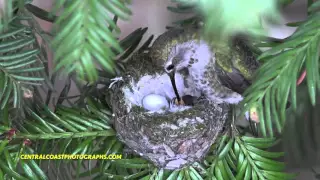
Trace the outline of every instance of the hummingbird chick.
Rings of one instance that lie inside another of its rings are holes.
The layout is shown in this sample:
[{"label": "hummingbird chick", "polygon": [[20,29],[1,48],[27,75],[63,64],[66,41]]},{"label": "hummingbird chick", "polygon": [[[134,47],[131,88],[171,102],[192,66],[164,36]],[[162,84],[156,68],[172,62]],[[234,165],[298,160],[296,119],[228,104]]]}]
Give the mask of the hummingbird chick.
[{"label": "hummingbird chick", "polygon": [[[239,93],[235,92],[222,84],[219,78],[218,70],[216,72],[216,63],[223,64],[233,64],[226,61],[233,61],[238,62],[239,58],[242,54],[236,53],[233,57],[228,54],[224,56],[220,54],[227,51],[217,49],[211,50],[208,44],[200,38],[198,31],[194,31],[179,29],[174,29],[168,31],[156,39],[150,52],[151,58],[159,63],[161,62],[165,71],[170,77],[174,83],[174,74],[187,67],[189,74],[189,78],[193,84],[189,84],[189,88],[193,88],[199,91],[209,100],[216,103],[222,103],[237,104],[244,99]],[[243,68],[240,70],[248,70]],[[179,103],[180,98],[177,98]]]},{"label": "hummingbird chick", "polygon": [[194,97],[190,95],[185,95],[183,96],[182,96],[180,101],[178,101],[177,97],[173,98],[171,102],[172,102],[172,104],[178,105],[189,106],[193,106],[194,104]]}]

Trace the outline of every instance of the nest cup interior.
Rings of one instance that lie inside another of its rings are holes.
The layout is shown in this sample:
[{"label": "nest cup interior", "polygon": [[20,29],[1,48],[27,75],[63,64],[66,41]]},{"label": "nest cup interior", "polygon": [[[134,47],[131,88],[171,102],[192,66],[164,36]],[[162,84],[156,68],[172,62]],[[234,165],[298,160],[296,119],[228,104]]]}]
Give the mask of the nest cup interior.
[{"label": "nest cup interior", "polygon": [[[132,63],[128,65],[127,72],[123,77],[123,82],[118,86],[114,86],[113,103],[112,103],[115,114],[114,119],[115,128],[119,139],[131,149],[135,153],[151,161],[158,167],[169,169],[177,169],[199,160],[204,156],[219,135],[222,131],[228,116],[228,106],[218,104],[210,102],[197,90],[189,74],[183,70],[175,73],[175,82],[178,93],[181,98],[187,95],[194,97],[194,106],[176,105],[171,106],[172,101],[176,96],[171,80],[168,74],[160,67],[155,66],[148,58],[136,57]],[[163,109],[151,110],[145,108],[145,99],[150,96],[157,97],[163,101],[170,105]]]},{"label": "nest cup interior", "polygon": [[[131,81],[128,86],[123,87],[122,92],[123,90],[126,105],[128,108],[128,112],[130,112],[131,108],[135,106],[141,107],[150,113],[155,112],[159,113],[172,112],[182,111],[193,107],[191,106],[176,106],[172,103],[172,99],[176,97],[169,75],[165,73],[161,74],[157,74],[153,75],[145,75],[140,78],[137,82]],[[201,93],[194,89],[188,89],[187,81],[184,76],[179,73],[175,73],[175,81],[178,92],[180,97],[186,95],[190,95],[196,97],[200,97]],[[158,106],[162,103],[167,103],[168,106],[161,108],[156,108],[153,110],[145,106]],[[143,99],[149,96],[151,98]],[[165,100],[165,98],[166,102],[161,102]],[[160,97],[160,102],[159,101]]]}]

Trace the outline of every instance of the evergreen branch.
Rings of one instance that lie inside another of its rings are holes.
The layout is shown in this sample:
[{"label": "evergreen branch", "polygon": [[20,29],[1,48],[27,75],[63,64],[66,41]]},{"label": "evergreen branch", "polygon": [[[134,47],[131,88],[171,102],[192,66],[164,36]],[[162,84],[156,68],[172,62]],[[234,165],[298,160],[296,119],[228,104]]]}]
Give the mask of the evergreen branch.
[{"label": "evergreen branch", "polygon": [[[114,135],[114,131],[108,125],[108,123],[100,123],[96,116],[92,115],[87,111],[83,109],[70,108],[62,107],[57,107],[56,113],[54,113],[44,106],[43,111],[39,111],[46,115],[45,119],[36,114],[34,111],[29,108],[27,108],[28,115],[34,119],[30,121],[26,121],[26,126],[29,126],[29,123],[37,121],[41,123],[29,127],[33,130],[27,133],[17,137],[23,138],[24,136],[28,136],[28,138],[37,138],[44,139],[57,138],[60,136],[64,138],[68,138],[69,136],[76,137],[81,137],[81,135],[88,136],[95,136],[93,135],[102,136],[107,136]],[[108,119],[110,118],[106,116],[102,116],[104,122],[106,117]],[[72,132],[67,132],[63,129],[66,129]]]},{"label": "evergreen branch", "polygon": [[124,179],[131,179],[138,178],[145,175],[149,173],[149,170],[147,169],[136,173],[131,173],[133,174],[124,176],[122,175],[115,175],[111,173],[104,173],[104,175],[99,178],[109,178]]},{"label": "evergreen branch", "polygon": [[314,3],[309,3],[309,6],[311,4],[311,6],[308,7],[308,12],[313,12],[320,9],[320,2],[318,1],[314,1],[312,2]]},{"label": "evergreen branch", "polygon": [[[146,160],[138,157],[128,158],[130,157],[125,157],[120,160],[111,161],[105,160],[107,161],[102,161],[94,168],[80,174],[79,173],[79,177],[93,176],[97,179],[103,179],[107,178],[116,177],[123,179],[124,178],[132,178],[136,177],[136,178],[145,176],[151,172],[153,168],[151,164]],[[92,153],[99,154],[118,154],[122,152],[123,145],[114,137],[108,137],[96,143],[98,144],[102,143],[97,150]]]},{"label": "evergreen branch", "polygon": [[316,95],[316,89],[320,89],[320,83],[318,63],[319,64],[318,52],[320,40],[319,21],[320,13],[316,13],[309,16],[308,20],[299,26],[299,27],[295,33],[283,43],[263,53],[259,58],[264,64],[258,69],[254,83],[248,88],[244,94],[245,98],[243,102],[246,110],[257,106],[262,136],[273,136],[273,129],[275,125],[278,132],[281,132],[285,122],[285,118],[286,104],[290,94],[292,103],[294,110],[296,107],[296,95],[297,75],[301,70],[302,66],[306,68],[306,76],[311,102],[314,106]]},{"label": "evergreen branch", "polygon": [[[192,165],[179,170],[168,170],[153,168],[147,161],[140,158],[125,159],[114,161],[107,161],[103,163],[107,170],[102,175],[98,167],[80,174],[80,177],[85,177],[91,175],[96,175],[95,178],[109,178],[114,177],[121,178],[138,177],[141,179],[204,179],[208,178],[225,179],[250,179],[251,177],[254,179],[268,179],[272,178],[285,179],[292,179],[294,175],[283,173],[284,163],[278,162],[273,159],[283,156],[283,153],[267,152],[269,151],[262,150],[258,147],[269,148],[275,144],[275,138],[264,138],[240,137],[231,138],[225,135],[220,140],[219,145],[214,147],[217,151],[210,152],[213,154],[206,157],[205,161],[201,164],[196,162]],[[116,173],[115,169],[122,169],[120,168],[131,169],[139,169],[139,171],[129,174],[122,170]],[[107,150],[100,150],[96,153],[106,152],[110,152],[114,143],[118,141],[114,138],[113,143],[109,143]]]},{"label": "evergreen branch", "polygon": [[[101,0],[93,2],[86,0],[82,1],[73,1],[65,4],[64,10],[55,23],[60,28],[53,42],[53,45],[56,50],[55,58],[56,66],[56,70],[60,70],[64,66],[68,73],[75,70],[83,79],[85,74],[90,82],[97,80],[98,76],[93,59],[94,61],[95,58],[100,66],[109,72],[114,73],[114,64],[113,60],[116,54],[110,50],[113,48],[118,52],[122,52],[123,50],[106,24],[106,22],[119,34],[119,29],[114,22],[106,14],[110,13],[114,14],[123,20],[127,20],[131,12],[126,6],[125,2],[118,0],[106,1],[108,0]],[[59,3],[61,7],[64,3],[62,0]]]},{"label": "evergreen branch", "polygon": [[231,137],[226,134],[219,139],[221,140],[217,143],[220,145],[216,147],[216,151],[211,152],[205,159],[204,163],[207,167],[206,173],[205,176],[220,179],[235,179],[234,173],[231,170],[234,165],[234,160],[229,161],[228,157],[230,158],[228,155],[231,150],[232,152],[232,146],[234,142],[234,138]]},{"label": "evergreen branch", "polygon": [[276,158],[281,157],[284,153],[277,153],[264,151],[254,147],[254,144],[248,145],[239,138],[236,138],[235,148],[237,149],[236,154],[239,157],[238,162],[237,170],[238,170],[236,179],[249,179],[253,176],[257,176],[260,179],[270,179],[274,178],[285,179],[291,179],[295,176],[287,174],[282,172],[284,168],[284,164],[270,159],[268,158]]},{"label": "evergreen branch", "polygon": [[28,89],[26,85],[31,84],[36,85],[45,79],[41,77],[37,77],[35,73],[42,72],[45,68],[39,64],[39,60],[37,56],[39,54],[39,50],[37,47],[37,42],[35,36],[29,36],[24,33],[30,31],[29,28],[24,25],[20,24],[18,28],[11,26],[9,30],[5,33],[0,36],[1,41],[0,44],[1,49],[0,52],[0,87],[3,87],[0,91],[0,95],[1,109],[3,109],[8,102],[10,102],[11,97],[13,97],[13,107],[16,108],[20,107],[21,104],[22,92],[23,89]]},{"label": "evergreen branch", "polygon": [[0,1],[0,33],[3,33],[1,32],[6,31],[9,25],[9,24],[13,18],[13,8],[14,10],[13,4],[13,0],[8,0],[6,1]]},{"label": "evergreen branch", "polygon": [[268,152],[259,148],[268,148],[274,145],[276,141],[274,138],[257,138],[242,136],[244,137],[231,137],[223,136],[220,141],[220,145],[217,148],[216,157],[211,155],[207,156],[204,162],[205,165],[208,166],[207,173],[204,177],[214,177],[218,179],[268,179],[272,178],[287,179],[292,179],[294,176],[290,174],[283,173],[284,163],[275,161],[274,159],[283,156],[283,153]]},{"label": "evergreen branch", "polygon": [[71,132],[59,133],[55,133],[37,134],[29,134],[21,133],[17,134],[14,138],[31,139],[52,139],[71,138],[75,138],[88,137],[95,136],[93,137],[104,136],[114,136],[116,132],[109,130],[105,131],[89,132],[79,132],[75,133]]},{"label": "evergreen branch", "polygon": [[55,22],[55,21],[57,18],[57,16],[54,16],[50,15],[50,13],[34,5],[30,4],[26,4],[25,7],[28,11],[29,11],[34,15],[39,18],[43,20],[51,22]]},{"label": "evergreen branch", "polygon": [[[51,67],[50,63],[48,61],[47,50],[48,49],[52,39],[49,34],[49,33],[43,31],[41,27],[37,21],[32,15],[30,12],[24,9],[22,9],[22,14],[23,14],[30,18],[27,22],[32,29],[34,30],[36,34],[40,36],[42,41],[41,44],[37,44],[36,48],[40,49],[40,52],[38,56],[45,69],[45,72],[43,71],[40,72],[40,74],[45,80],[45,84],[49,89],[53,90],[53,84],[49,79],[49,74],[50,70],[47,68]],[[40,88],[44,89],[43,85],[42,87],[41,85]]]},{"label": "evergreen branch", "polygon": [[[98,154],[106,153],[106,147],[110,146],[110,142],[107,138],[111,138],[115,139],[114,146],[111,146],[107,153],[111,154],[121,150],[122,145],[115,138],[115,133],[113,129],[110,128],[106,122],[100,122],[100,119],[94,114],[92,114],[84,109],[67,108],[62,106],[57,108],[55,113],[51,111],[45,106],[41,109],[33,109],[26,107],[26,109],[28,120],[24,121],[23,127],[19,128],[20,132],[12,136],[11,142],[18,142],[27,139],[33,141],[39,142],[37,153],[48,154],[59,154],[63,153],[76,154],[92,154],[94,149],[101,147],[101,143],[106,143],[103,146],[103,151]],[[19,162],[26,173],[26,177],[33,179],[37,177],[40,179],[46,179],[42,171],[38,166],[36,162],[19,160]],[[17,170],[10,171],[4,166],[0,168],[0,170],[6,174],[15,174],[24,175],[24,173]],[[0,148],[1,153],[1,147],[5,147],[8,141],[2,141]],[[59,142],[63,148],[56,149],[55,143]],[[59,168],[61,162],[60,160],[54,168],[58,168],[58,174],[60,170]],[[77,160],[78,164],[77,168],[80,168],[82,160]],[[4,127],[0,126],[5,132],[9,128],[5,126]],[[101,138],[100,142],[94,143],[94,140],[97,140]],[[34,152],[33,150],[26,153],[29,154]],[[90,109],[94,109],[97,107],[93,107]],[[41,143],[44,139],[45,143]],[[67,163],[71,163],[71,161],[67,161]]]},{"label": "evergreen branch", "polygon": [[13,177],[11,178],[22,179],[37,179],[46,180],[47,178],[45,174],[35,162],[34,160],[26,160],[20,159],[20,155],[23,154],[29,154],[30,148],[29,149],[24,141],[22,145],[7,145],[0,154],[1,154],[0,163],[0,171],[3,173],[1,177],[3,177],[7,176],[8,178]]},{"label": "evergreen branch", "polygon": [[[220,140],[212,149],[206,157],[203,163],[195,163],[192,165],[179,170],[172,170],[154,169],[153,172],[143,178],[144,179],[156,178],[165,179],[205,179],[209,178],[222,179],[270,179],[274,178],[281,179],[292,179],[294,175],[283,173],[284,163],[272,160],[283,156],[283,153],[271,152],[261,149],[271,148],[276,142],[274,138],[268,138],[238,137],[231,137],[226,134],[220,138]],[[132,166],[136,168],[142,166],[139,164]],[[132,160],[127,160],[124,162],[129,162]]]}]

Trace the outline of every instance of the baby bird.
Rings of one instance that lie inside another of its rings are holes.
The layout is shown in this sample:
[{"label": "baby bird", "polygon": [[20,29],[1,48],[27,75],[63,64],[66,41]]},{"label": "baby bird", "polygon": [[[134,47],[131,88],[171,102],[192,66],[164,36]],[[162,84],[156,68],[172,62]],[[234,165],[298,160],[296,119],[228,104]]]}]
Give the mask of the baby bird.
[{"label": "baby bird", "polygon": [[[233,73],[237,73],[238,77],[240,75],[242,78],[250,81],[254,70],[258,67],[252,53],[247,53],[248,49],[240,42],[232,47],[228,44],[225,46],[218,46],[214,49],[211,49],[207,43],[200,38],[200,33],[198,30],[189,28],[190,29],[172,29],[159,36],[155,41],[150,51],[150,55],[153,61],[159,65],[163,66],[165,72],[167,72],[174,84],[174,73],[187,69],[188,75],[189,88],[196,89],[202,93],[208,100],[218,103],[238,104],[243,99],[242,95],[226,86],[223,85],[221,77],[222,75],[226,78]],[[225,72],[217,71],[218,67]]]}]

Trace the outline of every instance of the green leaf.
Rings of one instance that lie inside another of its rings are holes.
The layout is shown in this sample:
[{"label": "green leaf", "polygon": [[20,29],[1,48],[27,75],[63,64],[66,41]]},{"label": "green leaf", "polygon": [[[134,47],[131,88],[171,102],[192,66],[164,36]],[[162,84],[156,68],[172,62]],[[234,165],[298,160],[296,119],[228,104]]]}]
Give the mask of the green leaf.
[{"label": "green leaf", "polygon": [[33,117],[37,120],[43,125],[44,125],[45,128],[46,126],[47,132],[54,132],[54,130],[49,126],[47,122],[46,123],[44,119],[43,119],[34,112],[29,108],[27,108],[27,110],[32,116]]},{"label": "green leaf", "polygon": [[27,162],[29,165],[31,167],[41,180],[46,180],[48,179],[44,172],[43,171],[39,166],[34,160],[28,160]]},{"label": "green leaf", "polygon": [[228,154],[225,159],[226,159],[226,160],[228,164],[232,169],[233,170],[235,171],[237,169],[235,164],[235,160],[232,159],[230,154]]},{"label": "green leaf", "polygon": [[78,132],[78,130],[77,130],[68,123],[64,121],[61,119],[60,118],[60,117],[53,113],[48,107],[44,107],[44,109],[48,114],[49,115],[55,120],[58,122],[60,122],[64,127],[73,132]]},{"label": "green leaf", "polygon": [[114,136],[115,134],[116,133],[112,130],[108,130],[106,131],[102,131],[84,132],[78,132],[72,133],[74,132],[55,133],[51,133],[33,134],[27,134],[21,133],[17,134],[15,138],[20,138],[39,139],[50,139],[69,138],[76,138],[85,137],[96,136],[94,137],[101,136]]},{"label": "green leaf", "polygon": [[214,168],[219,168],[219,169],[221,173],[224,178],[224,179],[228,179],[229,177],[229,175],[226,168],[221,160],[217,162],[217,166]]},{"label": "green leaf", "polygon": [[221,151],[224,146],[225,148],[225,143],[227,139],[228,141],[229,137],[230,136],[224,135],[223,135],[220,140],[219,145],[218,152],[220,152]]},{"label": "green leaf", "polygon": [[224,159],[225,160],[222,160],[223,165],[228,175],[227,174],[228,178],[228,179],[235,180],[235,178],[232,172],[232,171],[229,166],[228,162]]},{"label": "green leaf", "polygon": [[252,171],[252,180],[258,180],[259,179],[256,172],[254,171]]},{"label": "green leaf", "polygon": [[27,29],[25,28],[27,27],[21,27],[16,29],[14,28],[11,29],[5,33],[1,33],[0,35],[0,39],[4,39],[12,36],[22,32]]},{"label": "green leaf", "polygon": [[[294,48],[302,44],[303,43],[305,43],[311,39],[306,39],[306,37],[302,36],[304,37],[298,37],[294,39],[289,40],[284,43],[271,48],[271,49],[264,52],[258,57],[258,61],[259,60],[266,58],[282,51],[287,48]],[[291,55],[294,54],[294,51],[286,51],[288,54],[289,52],[291,53],[287,55]],[[278,56],[276,56],[275,59],[282,59]],[[286,54],[285,56],[287,56]]]},{"label": "green leaf", "polygon": [[269,152],[261,150],[255,147],[249,145],[245,145],[245,146],[247,149],[248,150],[255,153],[256,154],[258,154],[264,157],[271,158],[278,158],[283,156],[284,154],[282,151],[281,153],[275,152]]},{"label": "green leaf", "polygon": [[75,155],[76,154],[77,154],[82,151],[86,148],[91,144],[92,144],[93,140],[97,137],[91,137],[85,140],[75,148],[73,152],[71,154]]},{"label": "green leaf", "polygon": [[214,170],[215,174],[214,174],[218,180],[224,180],[224,178],[220,169],[221,168],[216,167],[214,168],[215,172]]},{"label": "green leaf", "polygon": [[147,168],[151,165],[146,160],[138,158],[134,158],[132,159],[123,159],[117,160],[112,163],[114,163],[122,167],[129,168]]},{"label": "green leaf", "polygon": [[23,40],[18,42],[20,43],[13,44],[9,46],[3,47],[0,49],[0,53],[8,52],[17,50],[24,47],[29,45],[35,42],[35,39],[33,38],[29,38],[27,39],[21,39]]},{"label": "green leaf", "polygon": [[22,176],[18,173],[9,168],[5,165],[3,161],[0,161],[0,169],[4,171],[3,172],[7,174],[12,177],[13,177],[18,180],[27,180],[29,179]]},{"label": "green leaf", "polygon": [[245,156],[242,152],[239,154],[239,156],[237,160],[237,172],[239,172],[241,168],[241,166],[244,164]]},{"label": "green leaf", "polygon": [[237,159],[240,155],[241,151],[240,152],[240,147],[238,143],[234,143],[234,152],[236,156]]},{"label": "green leaf", "polygon": [[30,50],[22,51],[22,52],[9,55],[0,56],[0,60],[8,61],[10,60],[14,60],[20,58],[22,58],[33,55],[33,56],[39,53],[41,51],[37,49],[32,49],[34,50]]},{"label": "green leaf", "polygon": [[[278,132],[281,132],[282,128],[279,117],[277,107],[276,102],[273,98],[273,100],[271,100],[271,113],[277,128]],[[277,89],[273,88],[271,90],[271,97],[276,97],[276,90]]]},{"label": "green leaf", "polygon": [[[297,65],[293,66],[295,67],[292,72],[292,76],[291,89],[290,96],[291,94],[291,102],[294,109],[296,110],[297,105],[296,104],[296,86],[297,86],[296,82],[298,78],[297,79],[297,74],[299,71],[299,66],[295,66]],[[293,63],[297,63],[299,62],[297,57],[297,60]],[[274,104],[273,106],[275,106]]]},{"label": "green leaf", "polygon": [[184,173],[184,169],[183,169],[179,171],[179,176],[178,174],[177,180],[184,180],[185,178],[184,179],[185,174]]},{"label": "green leaf", "polygon": [[[18,45],[23,42],[27,40],[24,38],[20,38],[18,39],[13,39],[13,40],[11,39],[4,41],[1,42],[0,47],[1,48],[5,48],[9,46],[10,48],[10,46],[14,46]],[[30,38],[30,40],[34,41],[33,37],[31,40]],[[6,52],[4,51],[3,51],[1,52]]]},{"label": "green leaf", "polygon": [[38,179],[35,175],[32,170],[29,166],[29,165],[24,162],[24,160],[20,160],[20,165],[21,163],[22,168],[28,177],[29,179],[33,179],[38,180]]},{"label": "green leaf", "polygon": [[145,169],[145,170],[135,173],[132,174],[124,177],[126,179],[132,179],[139,178],[139,177],[147,175],[150,171],[149,169]]},{"label": "green leaf", "polygon": [[277,164],[276,166],[273,164],[266,163],[264,162],[258,161],[254,163],[256,164],[256,165],[263,169],[273,171],[283,171],[285,167],[284,164]]},{"label": "green leaf", "polygon": [[[316,77],[320,75],[318,74],[316,74],[315,69],[319,69],[318,68],[314,68],[314,65],[317,63],[314,61],[318,61],[319,58],[317,54],[315,54],[315,50],[314,52],[311,46],[307,49],[306,58],[306,64],[307,78],[306,76],[308,87],[309,93],[312,105],[315,105],[316,101],[316,82],[317,82],[315,78],[318,78]],[[317,46],[316,47],[317,49]]]},{"label": "green leaf", "polygon": [[3,171],[0,169],[0,177],[4,177]]},{"label": "green leaf", "polygon": [[251,176],[253,171],[252,170],[251,166],[248,166],[247,168],[244,176],[244,180],[251,180]]},{"label": "green leaf", "polygon": [[[12,82],[8,82],[8,85],[5,92],[2,92],[4,93],[0,95],[4,97],[4,99],[2,99],[1,108],[2,110],[8,102],[10,95],[12,92],[13,87],[13,83]],[[0,99],[2,98],[1,96]]]},{"label": "green leaf", "polygon": [[178,170],[174,170],[167,179],[168,180],[176,180],[178,175],[180,171]]},{"label": "green leaf", "polygon": [[271,175],[277,178],[282,179],[292,179],[296,177],[297,176],[293,174],[289,174],[281,172],[268,171],[264,171],[262,172],[266,175]]},{"label": "green leaf", "polygon": [[203,180],[203,179],[199,173],[192,167],[189,167],[189,173],[192,179],[197,180]]},{"label": "green leaf", "polygon": [[[81,1],[77,1],[64,4],[65,3],[60,4],[59,6],[65,5],[63,13],[58,18],[55,24],[59,27],[58,35],[55,38],[53,44],[56,49],[55,59],[56,65],[56,72],[64,67],[68,73],[75,71],[81,78],[88,79],[89,82],[97,81],[98,77],[95,61],[105,70],[114,75],[114,61],[116,54],[111,50],[115,50],[117,54],[123,51],[114,35],[111,31],[114,29],[119,32],[114,21],[111,20],[109,16],[105,16],[106,13],[114,13],[115,15],[123,20],[127,20],[130,16],[132,14],[129,8],[126,7],[126,2],[118,1],[105,1],[86,3]],[[107,28],[109,24],[111,28]],[[66,19],[68,21],[62,21]]]},{"label": "green leaf", "polygon": [[220,159],[220,160],[224,158],[229,151],[233,144],[234,140],[235,139],[231,138],[230,139],[228,142],[219,154],[218,158]]},{"label": "green leaf", "polygon": [[[246,159],[245,158],[243,162],[241,162],[241,163],[239,167],[241,167],[237,170],[237,174],[236,179],[238,180],[243,179],[246,172],[247,166],[249,166],[248,164],[248,160]],[[240,163],[239,161],[238,163]]]},{"label": "green leaf", "polygon": [[320,7],[320,1],[314,1],[314,3],[308,8],[308,12],[314,11],[319,9]]},{"label": "green leaf", "polygon": [[0,143],[0,155],[1,155],[5,147],[8,145],[9,141],[10,140],[2,140],[1,142],[0,140],[1,145]]},{"label": "green leaf", "polygon": [[267,133],[265,123],[264,116],[265,116],[261,107],[263,107],[262,104],[263,103],[260,103],[256,106],[258,106],[257,111],[257,112],[259,119],[260,131],[261,129],[262,136],[266,137],[267,135]]},{"label": "green leaf", "polygon": [[[273,128],[271,118],[271,113],[269,108],[266,108],[265,111],[265,121],[267,128],[268,131],[270,135],[270,137],[271,137],[275,136],[273,134]],[[267,92],[266,93],[264,101],[264,105],[267,107],[270,107],[271,103],[270,105],[270,101],[274,100],[272,99],[271,98],[271,94],[270,96],[271,92],[269,91]],[[259,117],[260,119],[260,116]]]}]

